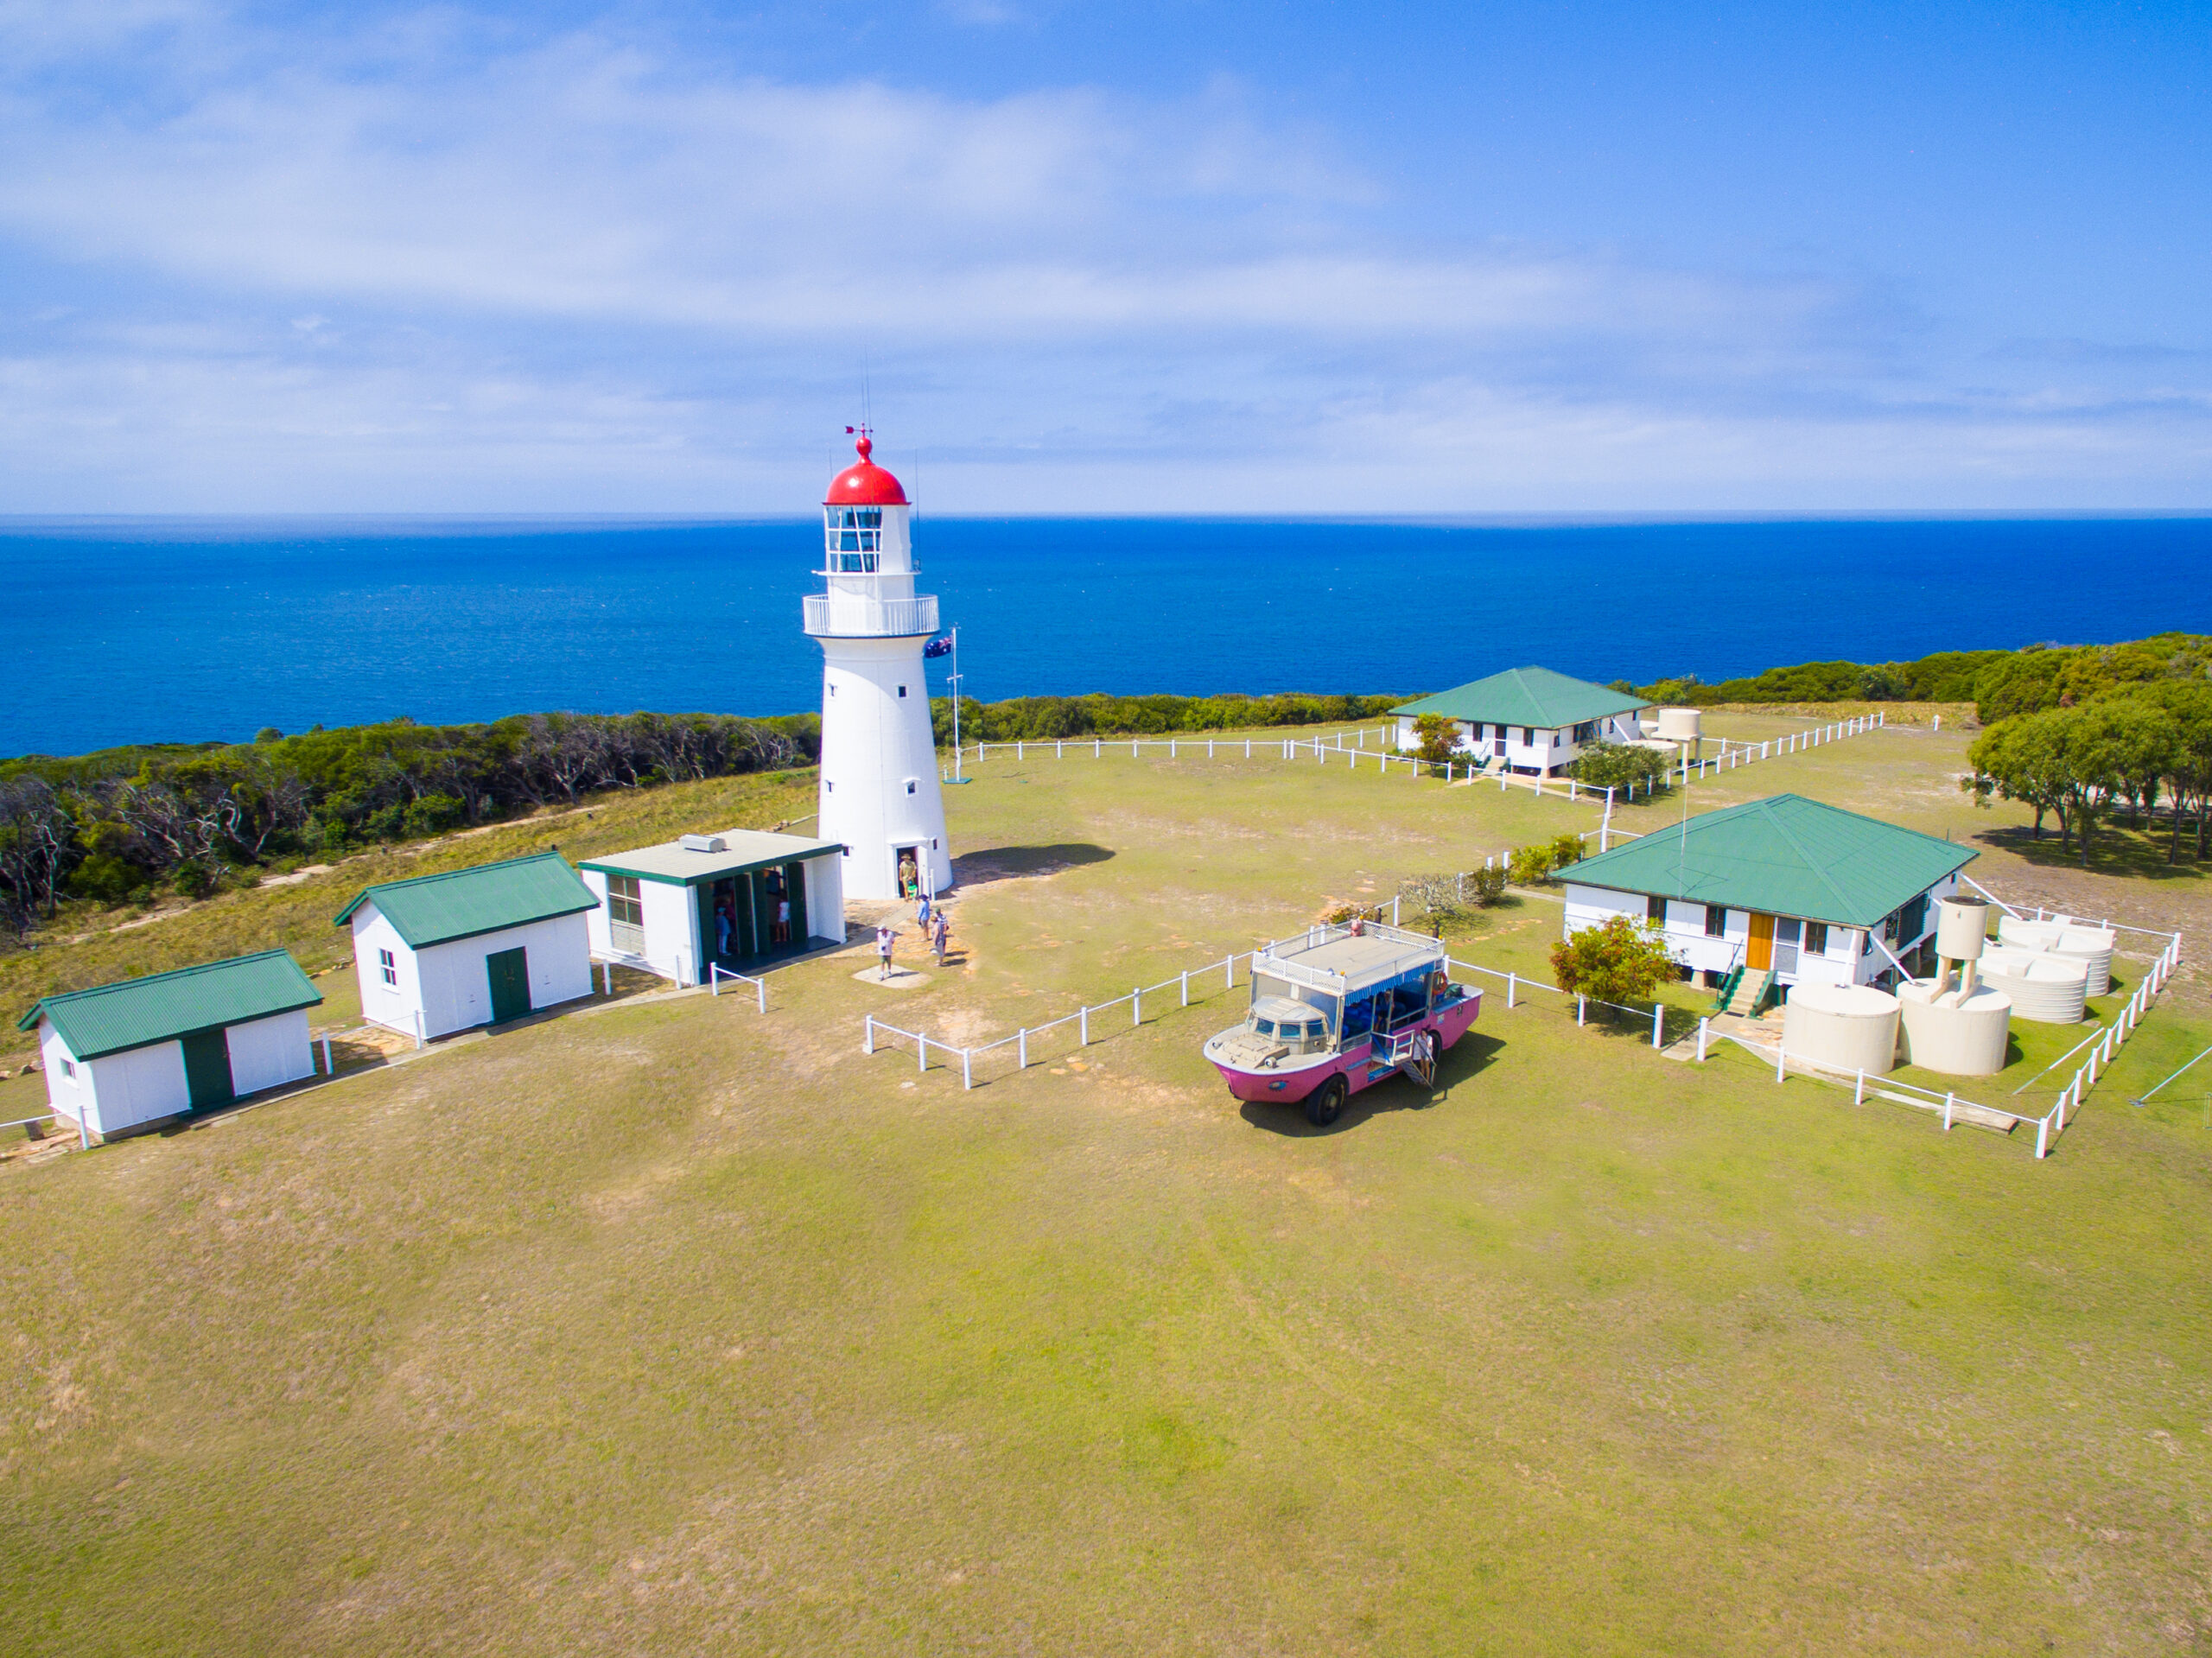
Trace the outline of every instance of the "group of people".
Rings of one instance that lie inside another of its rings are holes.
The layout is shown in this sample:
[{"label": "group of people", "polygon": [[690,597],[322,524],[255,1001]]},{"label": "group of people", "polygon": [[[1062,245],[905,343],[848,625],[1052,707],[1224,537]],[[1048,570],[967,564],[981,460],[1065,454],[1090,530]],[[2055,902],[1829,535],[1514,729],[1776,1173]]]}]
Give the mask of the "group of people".
[{"label": "group of people", "polygon": [[[771,871],[766,881],[769,917],[769,948],[785,947],[792,942],[791,899],[781,871]],[[714,911],[717,956],[726,957],[732,955],[731,946],[737,929],[734,893],[718,896]]]},{"label": "group of people", "polygon": [[[944,966],[950,937],[949,915],[942,907],[934,905],[926,891],[920,895],[917,918],[925,945],[931,950],[939,968]],[[892,971],[893,950],[899,930],[887,922],[877,926],[876,942],[880,967],[880,977],[888,978]]]}]

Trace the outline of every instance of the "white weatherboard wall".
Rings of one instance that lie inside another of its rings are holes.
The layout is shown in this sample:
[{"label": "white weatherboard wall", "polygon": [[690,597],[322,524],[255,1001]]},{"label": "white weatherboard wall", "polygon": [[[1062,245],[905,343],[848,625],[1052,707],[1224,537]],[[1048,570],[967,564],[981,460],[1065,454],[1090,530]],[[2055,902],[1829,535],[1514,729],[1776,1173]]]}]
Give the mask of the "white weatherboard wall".
[{"label": "white weatherboard wall", "polygon": [[[1510,766],[1548,772],[1573,763],[1586,747],[1599,742],[1630,743],[1641,740],[1641,729],[1633,712],[1607,716],[1592,723],[1596,728],[1587,741],[1578,744],[1573,739],[1574,727],[1554,728],[1505,726],[1502,738],[1495,723],[1457,721],[1457,748],[1480,764],[1499,759]],[[1401,752],[1412,753],[1420,747],[1414,716],[1402,716],[1397,721],[1396,743]]]},{"label": "white weatherboard wall", "polygon": [[810,937],[842,944],[844,939],[842,860],[824,857],[807,860],[804,864],[806,905]]},{"label": "white weatherboard wall", "polygon": [[[369,899],[356,911],[353,921],[356,968],[365,1018],[391,1028],[414,1034],[429,1038],[490,1022],[491,1007],[487,956],[519,947],[527,950],[528,979],[532,1011],[591,994],[590,940],[585,913],[558,917],[413,950]],[[399,984],[388,987],[381,977],[378,950],[392,951]]]},{"label": "white weatherboard wall", "polygon": [[589,953],[598,958],[639,964],[680,986],[696,985],[702,970],[696,898],[691,888],[667,882],[640,879],[639,884],[645,947],[637,952],[616,950],[612,941],[611,923],[607,906],[607,874],[587,867],[577,873],[598,901],[597,907],[585,913]]},{"label": "white weatherboard wall", "polygon": [[[86,1061],[76,1060],[49,1022],[41,1022],[41,1062],[47,1077],[50,1107],[59,1115],[81,1124],[92,1133],[104,1135],[185,1113],[191,1106],[181,1044],[172,1040]],[[61,1059],[72,1061],[75,1074],[72,1078],[62,1070]]]},{"label": "white weatherboard wall", "polygon": [[308,1009],[302,1008],[229,1026],[225,1030],[234,1092],[241,1096],[302,1079],[315,1073]]}]

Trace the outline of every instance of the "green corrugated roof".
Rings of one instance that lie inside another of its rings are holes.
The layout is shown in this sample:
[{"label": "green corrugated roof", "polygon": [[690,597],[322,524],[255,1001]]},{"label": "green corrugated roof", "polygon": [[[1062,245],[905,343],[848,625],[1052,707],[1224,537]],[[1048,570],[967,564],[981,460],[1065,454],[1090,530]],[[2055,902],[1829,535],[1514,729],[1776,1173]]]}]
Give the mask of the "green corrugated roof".
[{"label": "green corrugated roof", "polygon": [[1783,794],[1691,817],[1685,827],[1659,829],[1568,867],[1560,878],[1572,883],[1859,927],[1875,925],[1908,900],[1979,855],[1974,849],[1795,795]]},{"label": "green corrugated roof", "polygon": [[334,919],[344,926],[365,902],[373,902],[411,949],[417,949],[595,908],[598,902],[557,851],[366,887]]},{"label": "green corrugated roof", "polygon": [[1557,729],[1650,706],[1645,699],[1562,675],[1541,666],[1511,670],[1395,708],[1393,715],[1409,716],[1433,714],[1459,721]]},{"label": "green corrugated roof", "polygon": [[280,949],[44,998],[20,1020],[18,1029],[32,1029],[41,1017],[50,1020],[77,1058],[84,1060],[320,1004],[323,1000],[287,950]]}]

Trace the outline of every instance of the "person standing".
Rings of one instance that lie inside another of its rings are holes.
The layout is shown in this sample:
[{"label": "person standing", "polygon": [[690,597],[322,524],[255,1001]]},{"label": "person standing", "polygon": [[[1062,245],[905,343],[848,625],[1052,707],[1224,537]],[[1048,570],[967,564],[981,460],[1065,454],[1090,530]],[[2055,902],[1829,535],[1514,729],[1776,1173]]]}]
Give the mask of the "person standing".
[{"label": "person standing", "polygon": [[949,937],[949,922],[944,912],[940,908],[935,913],[929,933],[937,964],[940,969],[944,968]]},{"label": "person standing", "polygon": [[918,921],[923,929],[926,937],[930,927],[932,911],[931,897],[925,889],[920,895],[918,911]]},{"label": "person standing", "polygon": [[880,924],[877,931],[877,945],[880,966],[880,978],[888,980],[892,968],[894,932],[889,926]]}]

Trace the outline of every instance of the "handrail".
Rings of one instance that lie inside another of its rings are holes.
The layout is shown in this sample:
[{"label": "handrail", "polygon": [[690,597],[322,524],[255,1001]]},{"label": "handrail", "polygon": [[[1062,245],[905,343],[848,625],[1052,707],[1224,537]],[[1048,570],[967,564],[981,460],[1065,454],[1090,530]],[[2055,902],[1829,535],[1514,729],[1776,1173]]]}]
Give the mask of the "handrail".
[{"label": "handrail", "polygon": [[722,977],[755,985],[757,990],[760,1012],[766,1013],[766,980],[721,968],[718,963],[709,962],[709,982],[710,996],[719,996],[719,981]]}]

